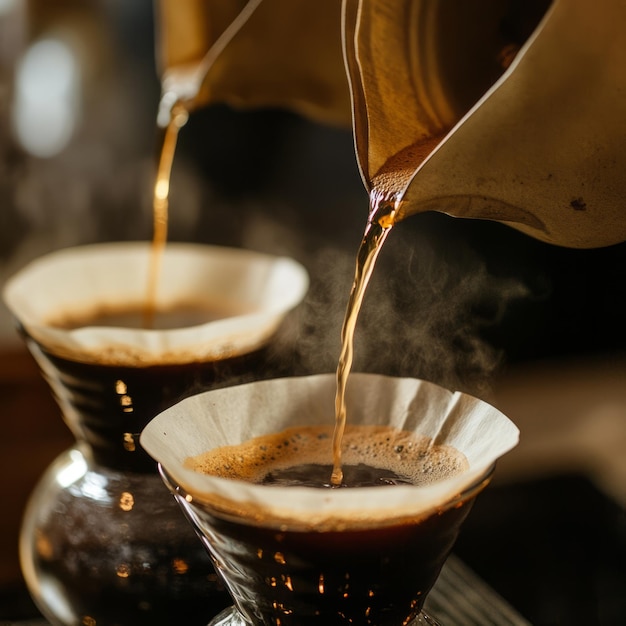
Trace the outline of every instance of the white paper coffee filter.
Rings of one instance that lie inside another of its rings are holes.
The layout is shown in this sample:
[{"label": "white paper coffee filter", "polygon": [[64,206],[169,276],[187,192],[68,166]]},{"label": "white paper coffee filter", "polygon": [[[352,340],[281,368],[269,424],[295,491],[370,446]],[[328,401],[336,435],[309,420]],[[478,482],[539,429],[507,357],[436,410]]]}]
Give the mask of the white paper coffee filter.
[{"label": "white paper coffee filter", "polygon": [[392,488],[368,487],[353,489],[322,489],[261,485],[203,474],[185,466],[185,460],[219,446],[238,444],[249,439],[295,426],[329,425],[334,423],[335,375],[329,374],[268,380],[212,391],[189,397],[160,414],[149,423],[141,435],[141,445],[191,497],[207,502],[225,500],[247,505],[257,518],[267,516],[288,519],[296,515],[306,526],[323,527],[338,520],[349,520],[353,523],[416,515],[429,512],[453,498],[485,474],[497,459],[518,443],[519,430],[509,419],[491,405],[463,393],[450,391],[422,380],[356,373],[350,377],[346,394],[348,425],[388,425],[432,438],[435,443],[451,445],[466,456],[469,466],[467,471],[426,486],[397,485]]},{"label": "white paper coffee filter", "polygon": [[11,278],[4,287],[4,298],[7,306],[32,337],[56,353],[81,360],[106,359],[111,362],[146,365],[166,359],[171,363],[199,359],[223,358],[249,352],[261,346],[275,331],[286,314],[302,300],[308,288],[308,276],[304,268],[292,259],[267,255],[246,250],[197,244],[169,243],[164,249],[155,306],[164,309],[192,303],[234,311],[232,315],[192,327],[158,330],[104,327],[86,327],[70,330],[56,328],[50,324],[66,315],[78,316],[96,313],[104,307],[115,309],[118,305],[143,307],[147,300],[151,247],[150,242],[116,242],[68,248],[36,259]]}]

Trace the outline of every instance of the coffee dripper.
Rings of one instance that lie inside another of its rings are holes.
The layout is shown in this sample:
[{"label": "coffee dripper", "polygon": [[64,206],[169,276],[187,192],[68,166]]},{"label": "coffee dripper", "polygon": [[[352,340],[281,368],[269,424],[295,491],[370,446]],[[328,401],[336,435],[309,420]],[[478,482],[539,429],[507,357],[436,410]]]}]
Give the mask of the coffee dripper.
[{"label": "coffee dripper", "polygon": [[[20,561],[25,581],[36,605],[50,623],[62,626],[80,624],[173,624],[184,609],[186,623],[202,625],[230,601],[211,564],[184,517],[162,485],[154,462],[138,443],[141,430],[154,415],[192,392],[269,375],[274,362],[271,353],[286,316],[303,299],[309,281],[305,270],[293,260],[249,251],[196,244],[170,243],[164,253],[153,328],[144,328],[141,322],[150,257],[151,242],[122,242],[82,246],[58,251],[34,260],[6,282],[3,296],[25,341],[77,441],[48,467],[29,499],[20,532]],[[182,316],[166,325],[159,324],[161,313],[178,309]],[[125,311],[125,317],[109,324],[97,315]],[[185,314],[192,305],[196,315]]]},{"label": "coffee dripper", "polygon": [[[626,8],[620,0],[606,0],[600,9],[583,0],[564,0],[528,2],[481,0],[470,3],[459,0],[344,0],[340,15],[339,2],[298,3],[298,10],[309,19],[301,20],[289,0],[263,0],[220,54],[219,62],[204,77],[194,103],[228,102],[238,106],[281,105],[327,123],[350,119],[346,88],[349,82],[357,158],[366,189],[370,190],[377,176],[387,171],[401,172],[402,178],[395,191],[399,205],[395,221],[432,209],[454,216],[499,221],[540,240],[577,249],[605,246],[626,240],[626,221],[622,219],[621,203],[626,191],[626,177],[621,162],[626,125],[626,51],[620,30],[626,19]],[[174,16],[174,0],[162,0],[159,39],[163,77],[174,75],[188,64],[196,64],[226,25],[213,7],[201,9],[201,3],[189,3]],[[290,36],[285,47],[283,34],[299,33],[301,41]],[[347,82],[340,50],[342,44],[348,76]],[[294,72],[294,62],[300,62],[300,72]]]},{"label": "coffee dripper", "polygon": [[[278,456],[285,466],[310,463],[313,457],[330,469],[332,465],[331,433],[334,423],[335,377],[331,374],[272,379],[192,395],[154,418],[141,433],[141,444],[158,461],[163,478],[208,551],[231,594],[235,606],[215,617],[210,626],[279,625],[288,626],[357,624],[376,626],[436,624],[422,609],[476,496],[489,484],[496,459],[517,445],[518,428],[495,408],[475,398],[421,380],[355,373],[350,377],[347,396],[349,423],[344,460],[347,466],[365,457],[372,466],[385,467],[383,458],[402,458],[408,468],[417,468],[431,446],[454,450],[464,455],[463,468],[425,484],[323,489],[314,486],[261,484],[234,469],[245,459],[254,459],[254,466],[270,467]],[[192,462],[214,448],[226,453],[219,473],[206,473]],[[425,471],[435,472],[433,460]]]}]

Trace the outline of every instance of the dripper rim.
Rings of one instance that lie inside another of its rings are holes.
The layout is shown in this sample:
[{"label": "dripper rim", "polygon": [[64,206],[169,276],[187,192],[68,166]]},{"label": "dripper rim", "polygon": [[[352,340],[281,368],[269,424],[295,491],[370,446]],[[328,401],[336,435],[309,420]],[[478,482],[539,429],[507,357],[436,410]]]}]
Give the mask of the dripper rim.
[{"label": "dripper rim", "polygon": [[[427,485],[396,485],[386,490],[381,502],[381,487],[364,487],[356,489],[317,489],[253,484],[237,479],[206,475],[185,466],[186,459],[202,453],[202,439],[210,431],[213,437],[234,437],[239,427],[230,414],[212,415],[212,411],[220,412],[220,401],[227,402],[239,395],[252,394],[242,402],[242,406],[258,407],[259,393],[266,392],[279,412],[285,405],[276,392],[283,386],[298,385],[314,393],[314,403],[324,406],[311,419],[321,420],[320,414],[325,412],[327,423],[334,419],[334,412],[330,416],[335,378],[334,374],[320,374],[265,380],[197,394],[190,396],[156,416],[144,429],[140,438],[141,445],[188,495],[203,502],[227,500],[238,505],[253,506],[258,516],[291,519],[295,511],[306,520],[306,526],[321,528],[329,524],[336,525],[338,520],[367,521],[388,517],[388,511],[393,510],[396,517],[415,517],[432,510],[451,499],[484,474],[499,458],[517,444],[519,435],[517,427],[495,407],[461,392],[452,392],[427,381],[363,373],[351,373],[348,389],[357,384],[360,394],[353,391],[348,403],[348,416],[360,418],[362,407],[355,412],[354,404],[365,389],[374,394],[387,388],[413,394],[414,406],[431,397],[432,402],[449,412],[450,422],[446,436],[453,439],[458,433],[458,424],[466,418],[464,413],[475,411],[476,433],[499,422],[499,440],[490,446],[492,454],[483,459],[470,456],[468,471]],[[395,407],[389,410],[387,427],[395,418],[411,421],[412,417],[392,415],[392,411],[403,410]],[[267,429],[267,433],[280,433],[285,424],[280,422]],[[467,444],[480,452],[482,445],[469,437]],[[300,412],[304,404],[298,400],[291,409],[293,414]],[[189,442],[181,434],[180,428],[189,430]],[[225,441],[205,449],[236,443]],[[268,504],[267,493],[273,493],[272,502]],[[308,422],[301,422],[292,426],[306,426]],[[433,421],[430,414],[424,421]],[[223,425],[230,424],[230,433]],[[240,411],[235,416],[243,419]],[[439,427],[431,423],[428,428]]]},{"label": "dripper rim", "polygon": [[[148,365],[165,361],[172,363],[194,360],[214,360],[241,355],[261,348],[276,331],[286,315],[304,299],[309,285],[309,277],[305,268],[294,259],[240,248],[181,242],[167,243],[162,261],[184,265],[196,258],[205,265],[196,282],[214,267],[218,270],[233,263],[232,272],[241,276],[242,286],[221,277],[219,297],[230,298],[232,307],[239,306],[242,312],[204,323],[177,328],[155,329],[93,326],[65,329],[50,325],[51,316],[70,307],[83,311],[94,310],[93,300],[86,302],[84,297],[66,292],[49,296],[54,303],[54,311],[42,312],[46,305],[32,289],[32,283],[44,282],[57,271],[67,270],[70,263],[82,259],[94,264],[108,260],[121,265],[123,259],[137,259],[137,273],[147,267],[152,244],[148,241],[118,241],[82,245],[57,250],[32,260],[8,279],[3,289],[3,298],[12,315],[29,336],[55,354],[83,361],[102,361],[102,346],[107,348],[107,361],[116,364],[134,363]],[[170,307],[191,302],[208,303],[218,289],[218,282],[205,293],[187,293],[183,300],[179,286],[172,288],[174,295],[157,300],[157,306]],[[98,305],[111,307],[116,298],[125,305],[142,306],[146,289],[129,291],[129,297],[115,295],[110,285],[97,301]],[[254,281],[265,281],[266,292]]]}]

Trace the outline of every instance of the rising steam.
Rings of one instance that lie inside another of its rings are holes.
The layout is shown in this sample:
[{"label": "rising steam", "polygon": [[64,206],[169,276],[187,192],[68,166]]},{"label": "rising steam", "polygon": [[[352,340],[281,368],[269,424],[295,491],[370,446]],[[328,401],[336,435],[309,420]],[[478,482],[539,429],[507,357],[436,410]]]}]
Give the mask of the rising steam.
[{"label": "rising steam", "polygon": [[[483,332],[499,324],[513,303],[530,296],[530,289],[517,278],[497,277],[490,274],[481,255],[467,246],[450,254],[426,236],[417,237],[403,233],[400,222],[385,245],[364,301],[355,336],[355,364],[353,370],[422,378],[481,397],[488,395],[493,377],[504,360],[503,354],[483,337]],[[335,371],[340,348],[341,327],[354,272],[358,233],[354,232],[355,244],[353,249],[320,246],[305,259],[299,258],[311,273],[311,289],[301,308],[292,337],[296,342],[294,368],[298,374]],[[276,229],[267,217],[255,223],[254,233],[272,232],[284,244],[282,252],[296,256],[304,250],[302,235],[287,232],[284,224]],[[295,244],[290,250],[287,242]]]}]

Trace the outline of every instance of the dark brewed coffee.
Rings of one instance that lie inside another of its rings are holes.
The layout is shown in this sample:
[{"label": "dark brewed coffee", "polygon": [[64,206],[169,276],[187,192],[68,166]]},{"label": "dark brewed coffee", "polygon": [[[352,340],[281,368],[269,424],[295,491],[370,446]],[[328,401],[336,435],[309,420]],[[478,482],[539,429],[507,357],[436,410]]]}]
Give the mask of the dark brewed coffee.
[{"label": "dark brewed coffee", "polygon": [[[171,309],[153,311],[150,317],[151,322],[150,329],[159,330],[165,330],[191,327],[251,312],[243,309],[236,310],[233,306],[216,303],[211,305],[204,303],[183,303]],[[113,327],[141,329],[145,327],[146,319],[145,306],[137,305],[124,307],[102,307],[83,315],[75,313],[64,315],[58,319],[49,320],[50,326],[69,330],[84,327]]]},{"label": "dark brewed coffee", "polygon": [[254,624],[278,626],[343,626],[347,624],[378,626],[396,626],[407,623],[418,614],[456,539],[460,526],[470,510],[470,501],[459,501],[457,505],[423,519],[407,520],[401,523],[354,530],[316,531],[294,531],[264,527],[212,515],[201,507],[192,504],[195,522],[207,538],[206,545],[218,563],[239,610]]},{"label": "dark brewed coffee", "polygon": [[[159,413],[188,395],[238,382],[245,382],[262,377],[268,348],[260,349],[252,353],[216,360],[134,366],[92,362],[88,363],[61,357],[50,353],[27,338],[31,351],[39,356],[40,364],[47,363],[45,370],[57,401],[63,408],[68,425],[78,439],[87,441],[92,448],[95,461],[105,466],[123,470],[155,473],[155,463],[139,446],[139,436],[146,424]],[[103,360],[112,356],[103,353]]]},{"label": "dark brewed coffee", "polygon": [[[212,617],[232,603],[202,545],[157,475],[108,472],[101,467],[75,480],[41,511],[38,531],[34,539],[32,562],[38,573],[38,597],[53,598],[52,612],[45,613],[52,623],[94,626],[135,626],[143,624],[154,626],[169,626],[183,622],[190,626],[205,626]],[[79,468],[77,463],[67,466],[66,476]]]},{"label": "dark brewed coffee", "polygon": [[333,485],[329,480],[333,467],[329,464],[321,464],[309,463],[270,471],[262,480],[262,484],[286,486],[302,486],[318,488],[334,488],[338,487],[349,488],[387,486],[403,484],[412,484],[407,478],[387,469],[374,467],[361,463],[354,465],[346,465],[342,466],[343,478],[341,485]]},{"label": "dark brewed coffee", "polygon": [[[387,519],[353,521],[348,517],[329,518],[321,524],[305,516],[273,518],[253,505],[229,507],[222,499],[214,505],[178,491],[179,503],[190,511],[210,553],[215,558],[240,611],[254,624],[280,626],[336,626],[350,624],[377,626],[396,626],[409,623],[419,612],[456,538],[460,526],[468,513],[478,487],[442,507],[417,515],[397,518],[393,509]],[[188,460],[188,466],[225,477],[237,477],[266,485],[269,502],[276,484],[295,488],[330,486],[328,469],[332,467],[332,427],[303,427],[221,448]],[[433,445],[429,439],[387,427],[352,426],[345,431],[344,482],[358,490],[360,485],[385,484],[381,489],[400,489],[409,484],[428,484],[463,471],[467,462],[462,454],[450,447]]]}]

